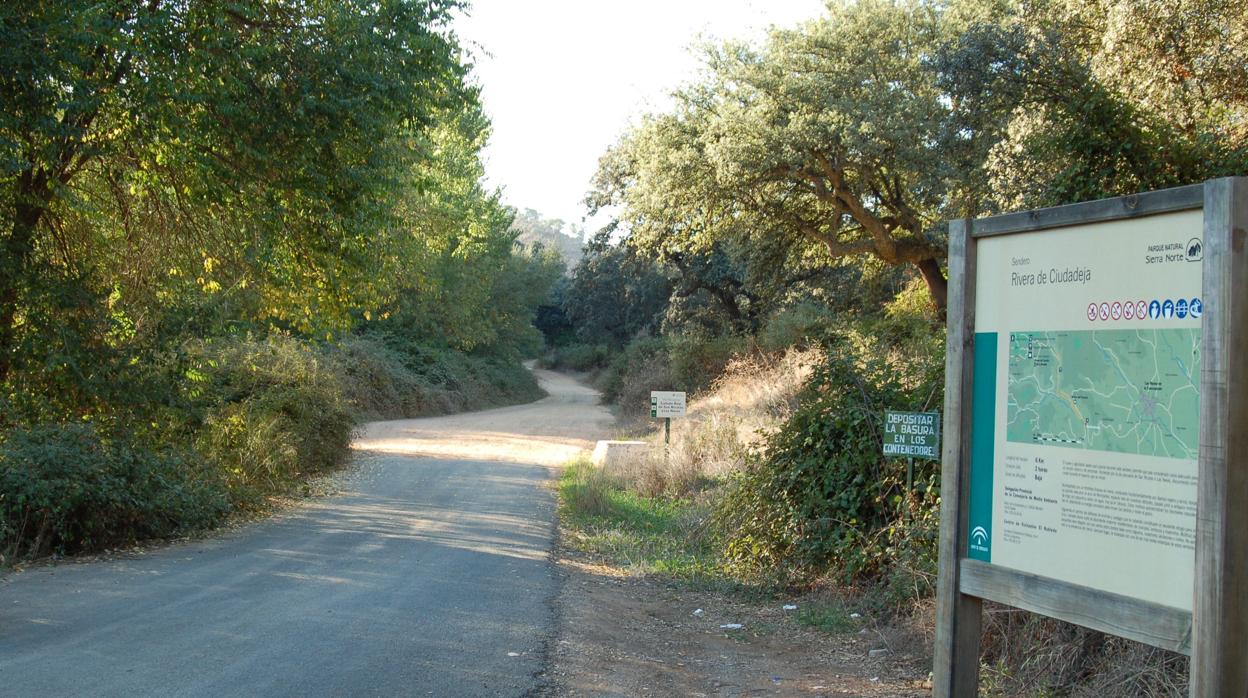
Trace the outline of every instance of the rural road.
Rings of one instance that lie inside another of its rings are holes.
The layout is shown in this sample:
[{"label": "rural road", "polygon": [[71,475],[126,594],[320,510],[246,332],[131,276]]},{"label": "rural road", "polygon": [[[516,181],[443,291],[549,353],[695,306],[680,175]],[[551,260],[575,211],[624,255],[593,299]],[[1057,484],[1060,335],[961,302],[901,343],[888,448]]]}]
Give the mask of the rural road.
[{"label": "rural road", "polygon": [[306,503],[273,519],[214,539],[174,545],[124,559],[37,567],[0,578],[0,692],[7,696],[425,696],[520,696],[538,686],[554,624],[551,604],[559,589],[549,556],[554,530],[554,499],[547,485],[555,467],[605,434],[611,420],[593,392],[564,376],[539,370],[538,376],[551,396],[532,404],[448,417],[367,424],[355,443],[360,466],[342,481],[340,494]]}]

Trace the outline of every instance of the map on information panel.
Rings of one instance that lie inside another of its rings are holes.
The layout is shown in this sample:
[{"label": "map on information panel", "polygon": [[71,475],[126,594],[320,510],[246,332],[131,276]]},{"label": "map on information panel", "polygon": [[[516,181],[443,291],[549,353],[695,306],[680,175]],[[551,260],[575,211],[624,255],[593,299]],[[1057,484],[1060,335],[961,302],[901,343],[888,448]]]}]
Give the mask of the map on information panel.
[{"label": "map on information panel", "polygon": [[1006,439],[1012,442],[1186,459],[1197,459],[1199,434],[1200,328],[1033,332],[1010,333]]}]

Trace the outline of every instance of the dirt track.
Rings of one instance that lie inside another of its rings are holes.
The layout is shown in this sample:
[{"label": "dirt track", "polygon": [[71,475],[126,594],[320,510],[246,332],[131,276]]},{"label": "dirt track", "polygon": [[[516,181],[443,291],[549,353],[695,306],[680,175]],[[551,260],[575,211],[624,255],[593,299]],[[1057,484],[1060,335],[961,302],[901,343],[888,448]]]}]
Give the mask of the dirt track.
[{"label": "dirt track", "polygon": [[102,560],[38,566],[0,578],[0,685],[5,696],[410,696],[519,696],[541,689],[556,617],[552,607],[562,581],[551,561],[555,514],[551,468],[586,446],[610,421],[593,393],[564,377],[540,373],[552,396],[533,404],[443,418],[369,424],[356,444],[358,466],[339,479],[338,494],[302,503],[271,519],[208,539],[135,552]]},{"label": "dirt track", "polygon": [[[206,540],[174,545],[99,561],[39,566],[0,579],[0,679],[7,695],[170,695],[701,696],[924,695],[913,688],[914,670],[865,656],[880,640],[869,635],[834,638],[800,628],[773,602],[749,605],[722,595],[676,590],[652,580],[636,579],[557,547],[552,483],[560,465],[611,432],[612,420],[594,392],[568,377],[540,370],[536,373],[551,396],[532,404],[439,418],[371,423],[355,442],[358,466],[340,479],[339,494],[306,502],[273,519]],[[744,622],[742,631],[724,632],[721,623]]]},{"label": "dirt track", "polygon": [[[548,696],[845,696],[924,696],[927,692],[913,688],[914,669],[896,665],[896,657],[869,659],[867,651],[882,644],[875,633],[836,638],[798,627],[779,602],[747,604],[723,595],[675,589],[655,581],[635,578],[558,546],[553,552],[560,590],[554,604],[556,628],[536,694]],[[544,464],[557,476],[557,467],[611,433],[613,423],[595,391],[563,375],[537,369],[537,376],[551,396],[536,403],[472,414],[371,424],[355,446],[361,450],[448,459],[465,459]],[[718,625],[744,621],[743,631],[725,632]]]},{"label": "dirt track", "polygon": [[483,460],[559,466],[586,449],[591,449],[597,439],[606,438],[613,422],[610,413],[599,405],[598,393],[565,375],[535,368],[536,375],[549,396],[537,402],[499,409],[431,418],[368,423],[354,445],[357,450],[441,458]]}]

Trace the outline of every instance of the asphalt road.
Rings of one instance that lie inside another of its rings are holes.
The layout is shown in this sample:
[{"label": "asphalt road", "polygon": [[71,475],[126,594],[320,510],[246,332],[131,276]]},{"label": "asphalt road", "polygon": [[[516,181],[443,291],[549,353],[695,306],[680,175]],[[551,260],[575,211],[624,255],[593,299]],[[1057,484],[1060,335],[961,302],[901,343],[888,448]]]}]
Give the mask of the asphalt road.
[{"label": "asphalt road", "polygon": [[554,500],[548,485],[553,468],[606,431],[609,418],[590,391],[564,377],[538,371],[551,397],[534,404],[443,418],[369,424],[356,442],[359,467],[342,481],[342,493],[307,503],[275,518],[227,535],[105,561],[36,567],[0,579],[0,696],[520,696],[538,687],[554,625],[551,604],[559,589],[548,555],[554,532]]}]

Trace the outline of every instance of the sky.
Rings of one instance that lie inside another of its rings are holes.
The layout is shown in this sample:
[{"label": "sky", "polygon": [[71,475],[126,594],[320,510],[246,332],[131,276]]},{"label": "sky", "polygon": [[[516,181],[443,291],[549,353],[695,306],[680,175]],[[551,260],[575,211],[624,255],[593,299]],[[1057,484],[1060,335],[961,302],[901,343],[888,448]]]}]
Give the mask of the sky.
[{"label": "sky", "polygon": [[[642,114],[664,109],[672,90],[696,77],[700,62],[691,48],[704,39],[764,39],[768,26],[792,26],[823,13],[824,0],[473,0],[470,14],[456,18],[454,29],[472,53],[485,109],[493,124],[492,138],[484,153],[488,184],[502,189],[504,202],[519,209],[532,208],[549,217],[580,225],[587,212],[582,203],[601,154]],[[600,221],[585,224],[591,231]]]}]

